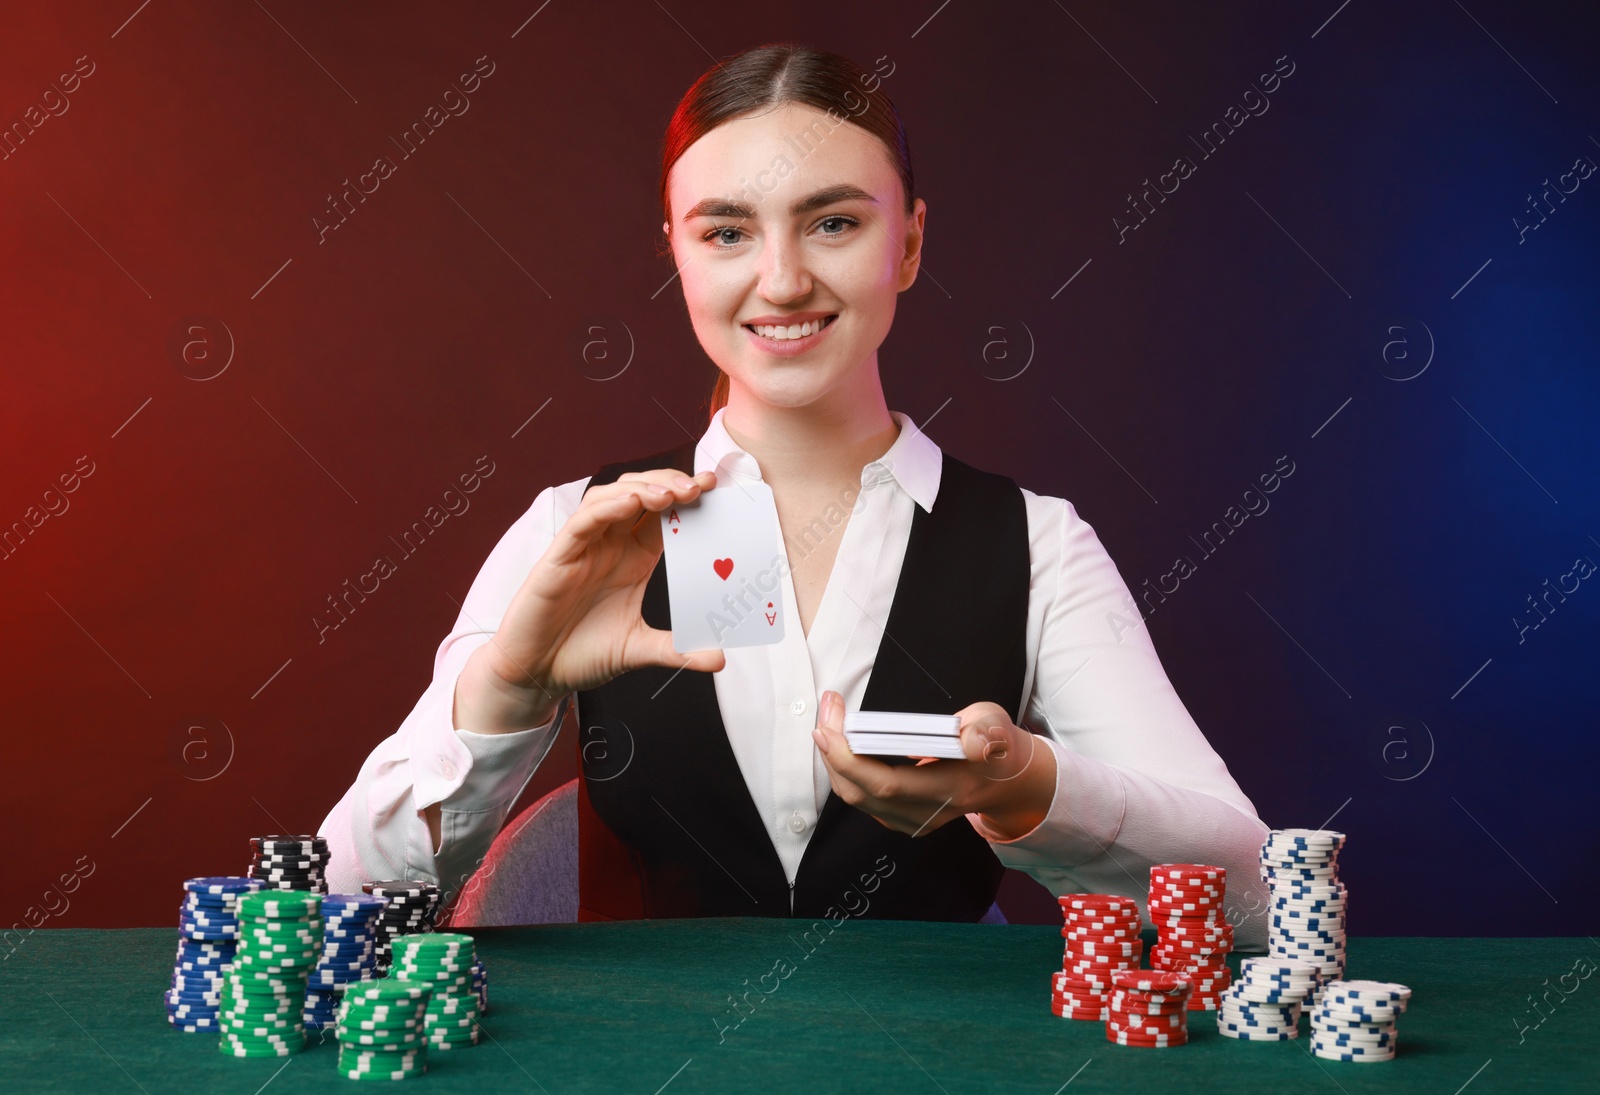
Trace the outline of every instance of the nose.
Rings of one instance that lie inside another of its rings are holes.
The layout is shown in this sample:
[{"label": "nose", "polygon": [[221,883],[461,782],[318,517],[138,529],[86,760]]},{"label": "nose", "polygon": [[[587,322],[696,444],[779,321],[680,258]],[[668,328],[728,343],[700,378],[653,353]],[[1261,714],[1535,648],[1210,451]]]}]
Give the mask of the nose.
[{"label": "nose", "polygon": [[811,293],[812,285],[801,241],[781,235],[767,237],[758,259],[758,290],[764,298],[776,304],[782,304],[805,297]]}]

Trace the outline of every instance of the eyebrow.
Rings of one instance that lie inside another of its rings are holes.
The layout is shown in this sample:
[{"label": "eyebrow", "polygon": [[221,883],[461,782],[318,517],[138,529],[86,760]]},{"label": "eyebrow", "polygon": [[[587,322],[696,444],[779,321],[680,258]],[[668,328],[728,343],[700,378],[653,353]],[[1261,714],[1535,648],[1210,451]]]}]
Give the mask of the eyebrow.
[{"label": "eyebrow", "polygon": [[[841,184],[821,189],[792,203],[789,209],[791,216],[800,216],[826,206],[846,200],[861,200],[876,203],[877,199],[871,194],[852,184]],[[698,217],[720,217],[740,219],[752,219],[755,215],[755,206],[747,202],[714,198],[702,200],[686,213],[683,220],[688,221]]]}]

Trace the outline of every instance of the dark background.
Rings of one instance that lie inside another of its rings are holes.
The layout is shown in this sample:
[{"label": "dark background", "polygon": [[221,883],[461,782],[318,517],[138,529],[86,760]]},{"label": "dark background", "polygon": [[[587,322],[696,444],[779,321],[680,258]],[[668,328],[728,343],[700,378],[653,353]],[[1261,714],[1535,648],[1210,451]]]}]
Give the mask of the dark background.
[{"label": "dark background", "polygon": [[[1090,2],[728,4],[685,0],[444,5],[192,4],[122,0],[9,10],[0,120],[13,126],[81,56],[94,71],[1,165],[5,397],[0,406],[0,529],[22,522],[0,561],[5,622],[3,799],[9,819],[0,928],[48,906],[50,926],[169,924],[180,878],[244,870],[250,834],[315,830],[371,748],[411,710],[478,564],[540,489],[702,430],[715,371],[697,345],[657,238],[660,135],[679,95],[716,57],[790,37],[878,66],[908,125],[919,193],[929,204],[926,262],[880,355],[888,398],[954,455],[1076,504],[1138,594],[1186,555],[1197,567],[1147,620],[1174,685],[1269,825],[1340,827],[1358,933],[1582,934],[1600,894],[1594,799],[1598,581],[1529,608],[1582,557],[1597,560],[1595,313],[1600,176],[1550,197],[1542,228],[1528,203],[1583,157],[1600,164],[1599,20],[1591,3],[1296,3],[1213,5]],[[483,455],[495,473],[335,631],[313,620]],[[481,56],[495,66],[467,109],[402,162],[393,142]],[[1210,556],[1195,541],[1283,456],[1295,472]],[[1194,141],[1280,60],[1293,74],[1207,159]],[[383,154],[401,166],[319,244],[329,195]],[[1129,198],[1187,154],[1197,170],[1119,242]],[[568,738],[530,789],[530,797],[574,775]],[[1009,884],[1002,903],[1017,917],[1038,909],[1036,889]],[[68,897],[46,891],[85,862],[94,869]]]}]

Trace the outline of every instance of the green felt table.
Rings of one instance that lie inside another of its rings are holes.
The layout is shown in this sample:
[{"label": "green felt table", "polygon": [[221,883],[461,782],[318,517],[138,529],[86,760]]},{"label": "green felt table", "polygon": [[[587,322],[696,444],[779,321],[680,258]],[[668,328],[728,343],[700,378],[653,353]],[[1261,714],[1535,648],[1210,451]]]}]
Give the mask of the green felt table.
[{"label": "green felt table", "polygon": [[[1453,1093],[1600,1091],[1596,1034],[1600,980],[1571,975],[1536,1015],[1528,1003],[1586,960],[1600,960],[1600,945],[1588,939],[1352,939],[1348,975],[1408,983],[1415,995],[1400,1023],[1399,1057],[1381,1065],[1322,1061],[1309,1056],[1306,1041],[1246,1044],[1217,1034],[1213,1013],[1191,1013],[1191,1042],[1180,1049],[1148,1050],[1110,1045],[1098,1023],[1057,1019],[1048,1009],[1048,974],[1060,966],[1062,938],[1050,927],[847,921],[808,946],[802,922],[755,919],[645,922],[478,930],[478,950],[489,971],[491,1004],[482,1044],[464,1051],[429,1054],[429,1073],[399,1087],[430,1092],[726,1092],[905,1092],[927,1095],[1119,1092],[1358,1092],[1382,1090]],[[159,998],[170,975],[175,929],[36,931],[0,967],[0,1092],[287,1092],[362,1089],[337,1075],[333,1036],[285,1059],[237,1060],[220,1055],[215,1037],[171,1029]],[[742,1020],[728,999],[749,992],[751,1001]]]}]

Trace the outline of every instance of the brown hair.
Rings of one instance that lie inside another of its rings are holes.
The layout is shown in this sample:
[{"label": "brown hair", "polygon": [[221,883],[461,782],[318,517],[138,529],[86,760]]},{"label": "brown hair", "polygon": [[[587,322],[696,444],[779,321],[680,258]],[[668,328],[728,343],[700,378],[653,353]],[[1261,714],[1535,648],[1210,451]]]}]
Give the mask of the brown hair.
[{"label": "brown hair", "polygon": [[[773,43],[749,49],[716,64],[697,79],[677,105],[664,137],[659,193],[664,217],[670,227],[668,176],[677,159],[700,138],[724,122],[764,109],[797,102],[856,124],[882,142],[901,181],[906,213],[914,208],[914,181],[906,133],[898,111],[881,86],[881,80],[844,56],[792,43]],[[710,405],[710,417],[727,404],[729,388],[728,376],[719,370]]]}]

